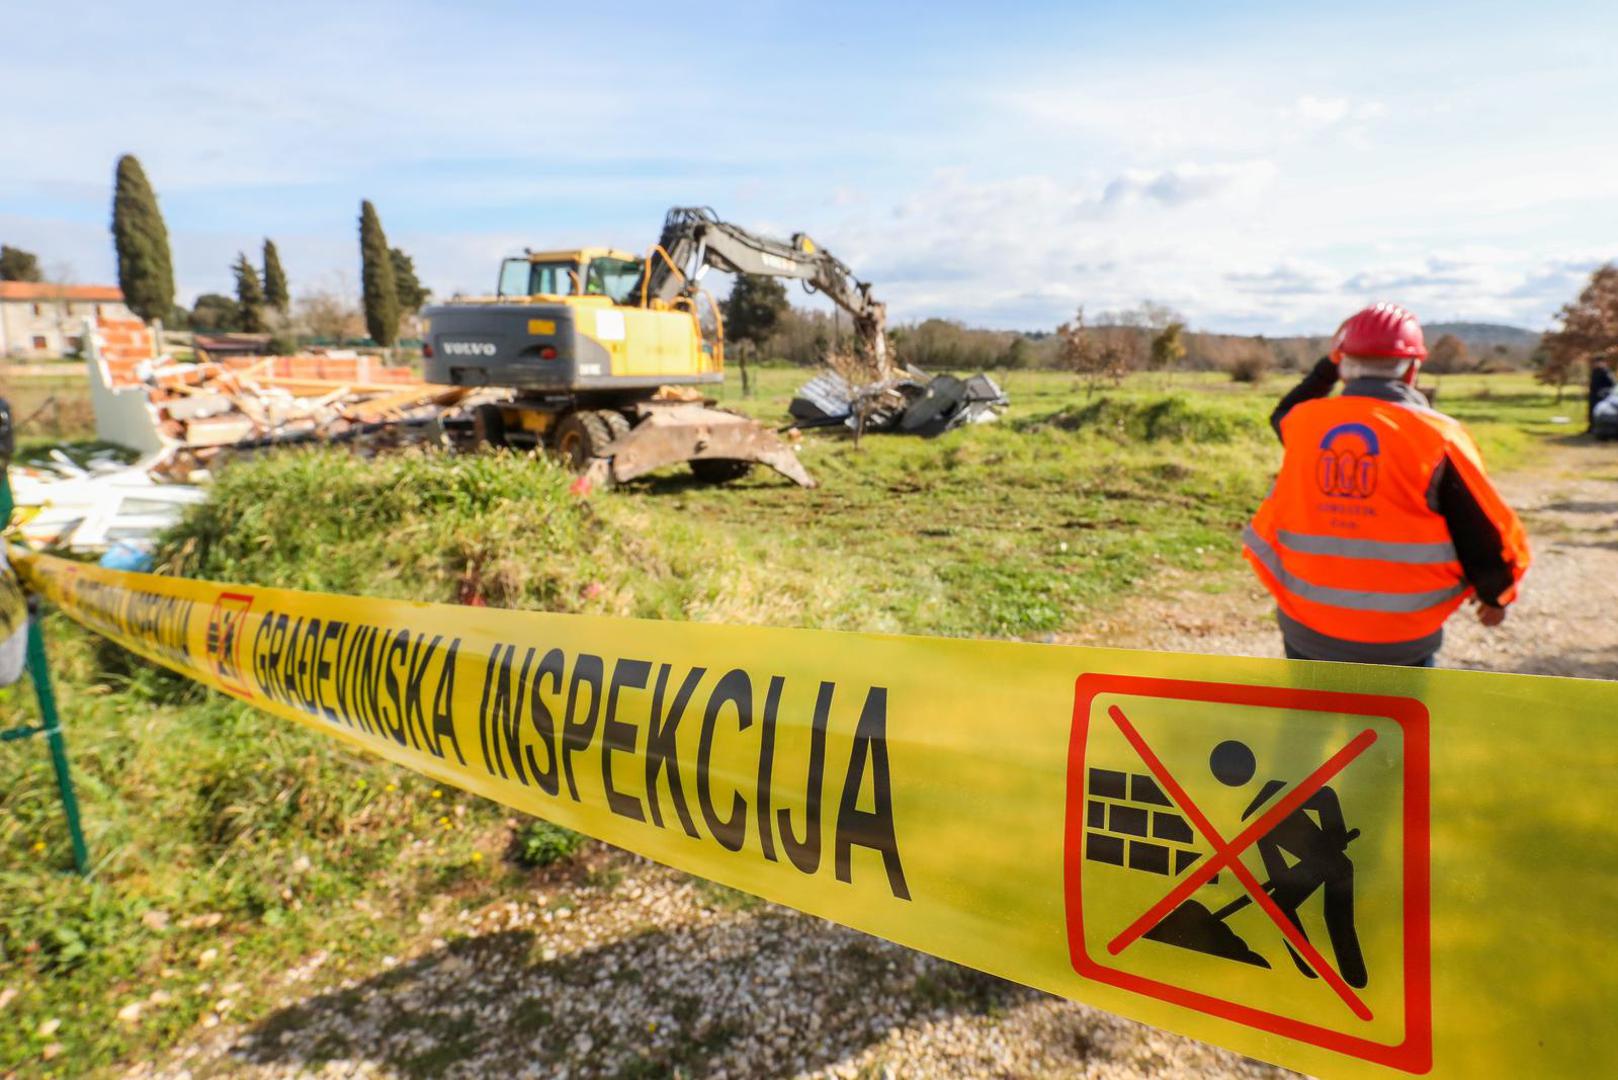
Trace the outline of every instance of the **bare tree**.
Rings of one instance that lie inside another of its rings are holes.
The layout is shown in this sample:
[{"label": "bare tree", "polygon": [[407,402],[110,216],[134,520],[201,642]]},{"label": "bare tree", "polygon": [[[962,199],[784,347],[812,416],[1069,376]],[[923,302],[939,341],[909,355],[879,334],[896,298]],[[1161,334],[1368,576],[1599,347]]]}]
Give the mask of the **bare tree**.
[{"label": "bare tree", "polygon": [[1185,322],[1184,316],[1170,306],[1147,299],[1141,302],[1133,311],[1127,313],[1130,324],[1159,333],[1178,323],[1183,329]]},{"label": "bare tree", "polygon": [[293,324],[300,334],[335,342],[363,335],[363,320],[360,310],[351,299],[353,289],[331,289],[321,288],[300,293],[294,305]]},{"label": "bare tree", "polygon": [[1088,394],[1092,394],[1102,378],[1111,378],[1116,386],[1133,367],[1138,367],[1138,332],[1130,328],[1116,326],[1094,327],[1087,326],[1082,305],[1072,321],[1060,325],[1057,331],[1060,346],[1058,355],[1060,366],[1075,373],[1085,380]]},{"label": "bare tree", "polygon": [[1468,370],[1472,367],[1472,359],[1465,342],[1453,334],[1445,333],[1434,344],[1425,363],[1425,367],[1434,374],[1452,374]]},{"label": "bare tree", "polygon": [[1576,299],[1563,307],[1558,315],[1560,328],[1547,333],[1534,357],[1540,383],[1557,386],[1557,401],[1561,402],[1566,383],[1571,380],[1578,365],[1603,360],[1612,363],[1618,360],[1618,267],[1609,262],[1593,272],[1589,282]]}]

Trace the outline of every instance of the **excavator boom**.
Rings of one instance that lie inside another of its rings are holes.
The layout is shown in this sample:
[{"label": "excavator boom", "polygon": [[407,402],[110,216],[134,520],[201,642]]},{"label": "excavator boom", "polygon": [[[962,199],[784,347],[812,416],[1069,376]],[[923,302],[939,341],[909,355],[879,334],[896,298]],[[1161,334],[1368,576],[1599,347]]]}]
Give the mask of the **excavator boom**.
[{"label": "excavator boom", "polygon": [[659,243],[647,263],[647,296],[669,303],[693,289],[702,272],[709,266],[731,274],[752,274],[803,280],[810,290],[821,293],[851,316],[860,348],[884,375],[889,370],[885,334],[885,305],[872,297],[870,283],[858,280],[847,265],[800,232],[787,242],[752,232],[718,218],[714,211],[705,207],[675,207],[667,212]]}]

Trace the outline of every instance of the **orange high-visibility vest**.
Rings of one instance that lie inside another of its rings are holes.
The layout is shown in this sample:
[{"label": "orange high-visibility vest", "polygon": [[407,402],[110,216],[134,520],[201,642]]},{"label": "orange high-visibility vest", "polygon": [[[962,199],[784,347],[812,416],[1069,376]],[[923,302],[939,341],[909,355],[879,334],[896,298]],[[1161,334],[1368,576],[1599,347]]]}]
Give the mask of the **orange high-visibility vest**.
[{"label": "orange high-visibility vest", "polygon": [[1244,534],[1245,555],[1287,616],[1318,633],[1350,641],[1374,643],[1408,642],[1433,635],[1471,592],[1444,519],[1435,506],[1435,473],[1447,459],[1499,533],[1514,583],[1499,599],[1510,603],[1530,558],[1524,528],[1487,478],[1476,445],[1457,421],[1431,409],[1368,397],[1344,395],[1305,402],[1292,409],[1280,423],[1285,455],[1276,483]]}]

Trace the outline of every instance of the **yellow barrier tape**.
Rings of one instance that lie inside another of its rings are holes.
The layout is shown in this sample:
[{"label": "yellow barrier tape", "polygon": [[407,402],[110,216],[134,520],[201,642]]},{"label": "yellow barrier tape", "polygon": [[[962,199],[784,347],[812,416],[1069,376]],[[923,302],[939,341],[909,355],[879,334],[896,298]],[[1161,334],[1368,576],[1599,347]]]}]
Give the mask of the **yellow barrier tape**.
[{"label": "yellow barrier tape", "polygon": [[26,600],[16,574],[7,563],[4,553],[0,551],[0,641],[4,640],[23,627],[26,616]]},{"label": "yellow barrier tape", "polygon": [[1583,680],[526,613],[292,592],[123,573],[32,555],[19,560],[29,583],[89,628],[216,689],[442,780],[686,870],[933,954],[1297,1069],[1333,1077],[1433,1072],[1448,1076],[1582,1075],[1618,1054],[1618,980],[1610,960],[1618,901],[1617,684]]}]

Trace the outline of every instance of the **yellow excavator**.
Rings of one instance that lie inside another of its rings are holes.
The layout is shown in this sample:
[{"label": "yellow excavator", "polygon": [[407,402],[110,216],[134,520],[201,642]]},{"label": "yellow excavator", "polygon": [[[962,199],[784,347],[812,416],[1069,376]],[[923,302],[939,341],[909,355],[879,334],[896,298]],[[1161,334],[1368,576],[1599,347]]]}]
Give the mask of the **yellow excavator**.
[{"label": "yellow excavator", "polygon": [[798,279],[851,315],[860,359],[877,374],[889,371],[884,307],[846,265],[801,233],[784,242],[723,221],[709,208],[673,208],[667,213],[660,239],[641,257],[605,248],[529,252],[503,261],[496,295],[454,299],[425,311],[425,370],[428,381],[493,391],[470,410],[471,433],[490,444],[550,448],[577,470],[607,483],[625,481],[685,461],[700,480],[721,481],[737,478],[760,462],[807,488],[815,485],[790,444],[754,420],[716,406],[701,390],[724,378],[723,320],[717,305],[700,283],[708,269]]}]

